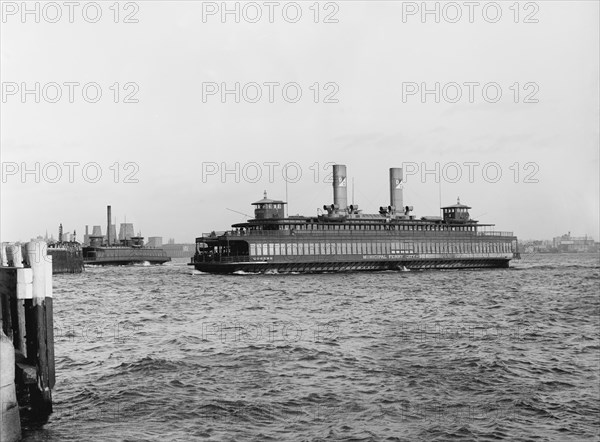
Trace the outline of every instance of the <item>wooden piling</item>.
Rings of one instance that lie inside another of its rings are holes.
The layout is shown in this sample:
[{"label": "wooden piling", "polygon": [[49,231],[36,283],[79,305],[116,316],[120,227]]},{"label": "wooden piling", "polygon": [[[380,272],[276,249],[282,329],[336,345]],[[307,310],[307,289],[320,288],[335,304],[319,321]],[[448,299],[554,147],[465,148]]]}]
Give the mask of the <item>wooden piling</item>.
[{"label": "wooden piling", "polygon": [[22,250],[19,245],[11,244],[5,247],[6,265],[0,267],[0,322],[2,330],[12,342],[14,349],[15,381],[19,399],[28,402],[18,404],[22,406],[28,405],[31,412],[30,420],[45,421],[52,411],[52,389],[55,383],[52,288],[52,258],[48,256],[46,243],[42,241],[31,241]]},{"label": "wooden piling", "polygon": [[15,358],[11,340],[0,330],[0,441],[5,442],[14,442],[21,439],[21,431],[19,409],[16,397],[15,382]]}]

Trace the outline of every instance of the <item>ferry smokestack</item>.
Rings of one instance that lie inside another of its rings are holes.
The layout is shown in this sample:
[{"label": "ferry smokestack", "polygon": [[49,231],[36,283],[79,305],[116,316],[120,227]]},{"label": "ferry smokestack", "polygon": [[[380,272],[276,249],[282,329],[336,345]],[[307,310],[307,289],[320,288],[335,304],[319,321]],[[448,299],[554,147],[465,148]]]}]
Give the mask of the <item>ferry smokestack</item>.
[{"label": "ferry smokestack", "polygon": [[333,165],[333,181],[334,201],[334,205],[338,205],[337,206],[339,210],[346,210],[347,206],[347,186],[346,165]]},{"label": "ferry smokestack", "polygon": [[398,212],[403,212],[403,193],[402,186],[403,172],[402,168],[389,168],[390,176],[390,206],[394,207]]},{"label": "ferry smokestack", "polygon": [[107,243],[110,247],[111,241],[111,207],[109,204],[107,207]]}]

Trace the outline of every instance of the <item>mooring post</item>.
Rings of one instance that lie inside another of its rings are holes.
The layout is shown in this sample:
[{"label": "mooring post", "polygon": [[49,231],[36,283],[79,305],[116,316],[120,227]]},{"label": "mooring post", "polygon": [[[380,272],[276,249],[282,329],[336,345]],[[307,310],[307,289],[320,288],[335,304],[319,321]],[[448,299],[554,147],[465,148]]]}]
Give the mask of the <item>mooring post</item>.
[{"label": "mooring post", "polygon": [[18,268],[23,268],[23,261],[21,249],[21,244],[9,244],[6,250],[8,266]]},{"label": "mooring post", "polygon": [[43,241],[32,241],[27,244],[25,257],[25,261],[32,270],[32,299],[25,301],[26,330],[27,340],[27,358],[29,362],[37,366],[37,384],[30,387],[30,395],[32,410],[37,418],[44,419],[52,412],[52,404],[51,389],[54,384],[54,351],[53,332],[48,330],[52,325],[52,293],[47,299],[46,290],[48,285],[47,274],[51,275],[51,266],[47,257],[47,244]]},{"label": "mooring post", "polygon": [[8,266],[8,264],[6,252],[7,243],[2,242],[1,244],[0,242],[0,266],[4,267]]}]

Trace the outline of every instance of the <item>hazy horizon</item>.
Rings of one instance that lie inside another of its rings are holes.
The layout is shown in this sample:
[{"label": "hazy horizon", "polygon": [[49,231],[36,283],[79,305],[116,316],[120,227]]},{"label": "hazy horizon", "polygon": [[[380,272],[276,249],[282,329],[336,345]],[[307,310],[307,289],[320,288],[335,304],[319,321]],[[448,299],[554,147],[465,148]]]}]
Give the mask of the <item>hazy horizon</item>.
[{"label": "hazy horizon", "polygon": [[[539,10],[528,10],[522,1],[519,15],[502,3],[502,18],[495,22],[477,12],[471,24],[465,17],[453,24],[448,10],[439,22],[409,13],[413,2],[356,2],[320,3],[319,15],[302,3],[302,19],[295,23],[277,13],[254,24],[248,10],[238,22],[206,8],[211,2],[134,2],[138,10],[122,10],[117,23],[106,3],[100,22],[90,23],[76,14],[73,22],[48,23],[49,10],[39,23],[4,10],[0,34],[2,92],[0,150],[2,164],[0,240],[23,240],[57,230],[59,223],[82,239],[85,225],[106,225],[106,205],[111,205],[118,224],[126,217],[144,237],[157,236],[191,243],[200,233],[226,229],[245,218],[226,209],[252,214],[250,203],[262,198],[265,189],[272,198],[285,199],[286,189],[281,170],[288,163],[303,174],[288,186],[289,214],[313,215],[332,200],[331,184],[327,182],[328,163],[347,164],[349,180],[354,178],[355,202],[368,214],[389,203],[388,167],[412,166],[404,187],[404,199],[417,217],[439,214],[441,180],[442,205],[453,205],[458,197],[470,207],[472,217],[523,238],[549,239],[569,232],[598,239],[600,219],[599,145],[600,141],[598,2],[532,2]],[[39,93],[29,91],[40,82]]]}]

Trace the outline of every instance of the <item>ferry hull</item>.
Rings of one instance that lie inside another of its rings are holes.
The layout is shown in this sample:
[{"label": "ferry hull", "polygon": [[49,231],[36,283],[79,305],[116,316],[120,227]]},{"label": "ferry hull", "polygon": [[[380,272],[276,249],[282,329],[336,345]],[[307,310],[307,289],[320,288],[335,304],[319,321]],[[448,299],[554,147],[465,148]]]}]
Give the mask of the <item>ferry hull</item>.
[{"label": "ferry hull", "polygon": [[229,263],[209,262],[199,262],[193,263],[196,270],[209,273],[228,274],[237,272],[260,273],[312,273],[335,272],[373,271],[396,270],[472,269],[493,268],[508,268],[510,259],[505,258],[479,259],[449,259],[393,261],[364,261],[342,262],[307,262],[285,263],[259,262],[233,262]]},{"label": "ferry hull", "polygon": [[163,264],[171,260],[170,258],[164,259],[144,259],[140,258],[138,259],[125,258],[121,259],[106,259],[84,260],[84,265],[130,265],[142,263],[147,262],[153,265],[158,265]]},{"label": "ferry hull", "polygon": [[171,260],[161,249],[139,248],[115,247],[114,248],[108,247],[95,248],[86,246],[83,250],[83,263],[86,265],[127,265],[144,263],[146,262],[157,265],[162,264]]}]

